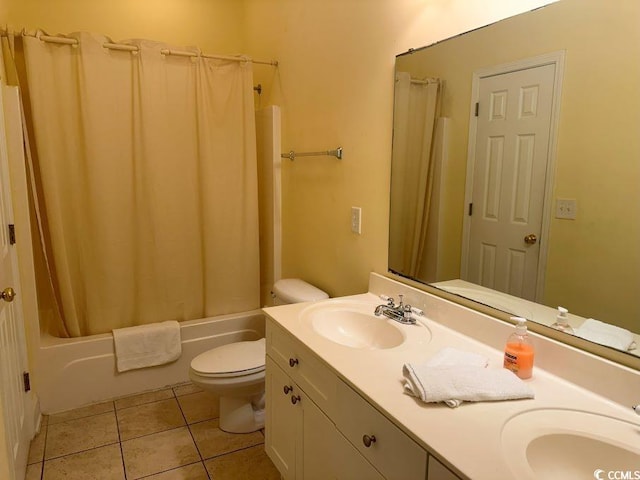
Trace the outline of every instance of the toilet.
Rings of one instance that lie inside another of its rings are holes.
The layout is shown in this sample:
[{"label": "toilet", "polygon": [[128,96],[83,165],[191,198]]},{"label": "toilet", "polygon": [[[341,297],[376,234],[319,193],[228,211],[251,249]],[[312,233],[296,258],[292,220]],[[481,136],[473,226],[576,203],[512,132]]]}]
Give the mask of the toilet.
[{"label": "toilet", "polygon": [[[195,357],[190,364],[189,377],[193,383],[203,389],[219,396],[220,404],[219,428],[230,433],[248,433],[264,428],[265,384],[265,338],[254,341],[245,341],[228,344],[209,350]],[[280,279],[274,285],[272,293],[274,305],[278,305],[321,300],[329,298],[327,293],[299,279]]]}]

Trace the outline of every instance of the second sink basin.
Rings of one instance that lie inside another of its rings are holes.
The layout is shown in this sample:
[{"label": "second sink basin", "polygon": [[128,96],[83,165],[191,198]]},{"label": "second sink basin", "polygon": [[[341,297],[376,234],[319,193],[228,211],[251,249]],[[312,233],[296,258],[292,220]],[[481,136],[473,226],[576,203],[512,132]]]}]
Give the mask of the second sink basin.
[{"label": "second sink basin", "polygon": [[505,424],[502,434],[502,442],[505,459],[518,478],[556,478],[560,479],[615,478],[606,476],[609,471],[640,471],[640,426],[620,419],[582,411],[554,409],[542,409],[525,412],[514,417]]},{"label": "second sink basin", "polygon": [[[385,317],[376,317],[373,313],[375,306],[366,303],[344,302],[324,302],[305,309],[301,314],[301,320],[309,325],[319,335],[335,343],[352,348],[361,349],[388,349],[400,346],[406,341],[407,337],[401,325]],[[426,328],[414,326],[405,328],[420,328],[426,330]]]}]

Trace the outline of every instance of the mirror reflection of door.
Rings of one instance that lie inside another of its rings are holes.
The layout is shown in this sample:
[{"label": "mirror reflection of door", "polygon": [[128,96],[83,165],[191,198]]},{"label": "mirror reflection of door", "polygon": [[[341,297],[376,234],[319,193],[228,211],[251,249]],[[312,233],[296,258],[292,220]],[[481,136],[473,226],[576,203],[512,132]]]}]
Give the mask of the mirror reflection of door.
[{"label": "mirror reflection of door", "polygon": [[496,290],[535,301],[540,255],[540,243],[545,241],[542,231],[546,173],[549,162],[555,76],[556,64],[548,64],[479,78],[475,145],[470,145],[474,163],[466,226],[468,230],[468,249],[463,254],[463,279]]}]

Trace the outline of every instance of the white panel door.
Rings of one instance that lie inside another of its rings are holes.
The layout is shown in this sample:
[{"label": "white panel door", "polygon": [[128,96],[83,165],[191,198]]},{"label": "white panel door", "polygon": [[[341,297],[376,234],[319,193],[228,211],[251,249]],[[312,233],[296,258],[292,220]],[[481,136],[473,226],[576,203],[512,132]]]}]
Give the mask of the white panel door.
[{"label": "white panel door", "polygon": [[526,299],[535,300],[539,258],[541,235],[546,172],[548,162],[554,89],[555,65],[551,64],[482,78],[479,84],[479,98],[472,194],[472,198],[466,280]]},{"label": "white panel door", "polygon": [[[0,408],[4,423],[4,432],[0,431],[6,447],[4,452],[0,452],[0,465],[4,463],[6,467],[3,478],[10,480],[23,479],[25,474],[30,437],[26,420],[26,407],[27,397],[24,389],[23,376],[27,366],[24,327],[19,298],[12,299],[8,289],[12,289],[19,294],[19,282],[17,256],[9,234],[9,224],[13,224],[5,123],[2,95],[0,95],[0,291],[1,295],[0,302]],[[20,121],[19,117],[10,121]],[[1,457],[6,455],[6,463]]]}]

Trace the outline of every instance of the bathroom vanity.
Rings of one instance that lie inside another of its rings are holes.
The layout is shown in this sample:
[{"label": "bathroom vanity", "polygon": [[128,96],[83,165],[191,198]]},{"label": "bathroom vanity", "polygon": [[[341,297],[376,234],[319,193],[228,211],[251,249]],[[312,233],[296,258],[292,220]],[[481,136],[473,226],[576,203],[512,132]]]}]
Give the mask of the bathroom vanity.
[{"label": "bathroom vanity", "polygon": [[[371,274],[369,293],[324,301],[267,308],[267,340],[266,385],[267,394],[266,451],[285,479],[408,479],[432,480],[516,478],[590,478],[595,469],[640,471],[640,419],[629,407],[640,402],[640,373],[533,334],[538,354],[533,378],[528,382],[535,392],[536,399],[501,402],[464,403],[454,410],[442,404],[425,404],[403,392],[402,367],[406,363],[422,363],[446,346],[482,354],[491,360],[488,368],[501,368],[503,343],[513,328],[508,324],[387,278]],[[405,325],[372,315],[381,294],[394,296],[400,293],[414,306],[424,310],[425,315],[417,325]]]}]

